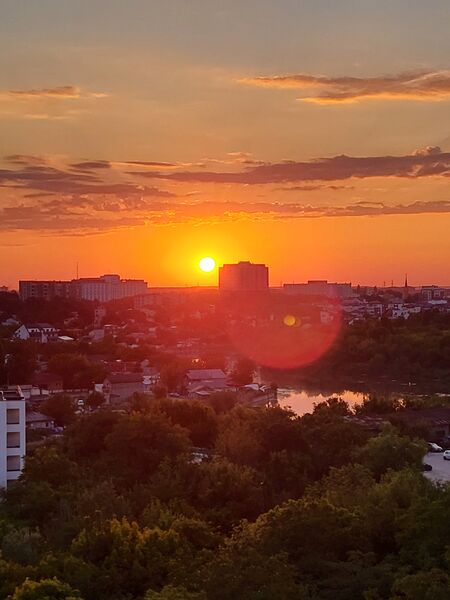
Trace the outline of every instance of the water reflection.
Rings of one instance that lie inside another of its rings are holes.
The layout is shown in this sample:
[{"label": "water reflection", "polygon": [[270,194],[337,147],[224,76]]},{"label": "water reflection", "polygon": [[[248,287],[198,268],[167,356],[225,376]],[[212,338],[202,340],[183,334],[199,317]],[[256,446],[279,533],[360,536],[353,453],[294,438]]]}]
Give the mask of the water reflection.
[{"label": "water reflection", "polygon": [[363,393],[346,390],[333,393],[303,390],[290,388],[278,388],[278,402],[280,406],[285,408],[289,407],[297,414],[301,416],[306,413],[310,413],[314,410],[314,405],[324,401],[331,397],[339,397],[347,402],[352,406],[362,403],[365,396]]}]

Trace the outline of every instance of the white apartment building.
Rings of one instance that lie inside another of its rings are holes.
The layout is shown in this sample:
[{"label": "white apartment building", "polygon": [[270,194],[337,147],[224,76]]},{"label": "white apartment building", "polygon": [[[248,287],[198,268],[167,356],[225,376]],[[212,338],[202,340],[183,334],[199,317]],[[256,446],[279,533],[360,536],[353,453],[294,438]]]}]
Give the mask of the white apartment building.
[{"label": "white apartment building", "polygon": [[22,471],[26,449],[26,427],[25,400],[19,387],[0,390],[0,488],[6,488],[10,482],[18,479]]},{"label": "white apartment building", "polygon": [[113,274],[108,275],[103,275],[98,278],[81,278],[73,282],[76,289],[76,296],[85,300],[96,300],[103,302],[137,296],[141,294],[146,294],[148,290],[148,284],[143,280],[127,280],[121,279],[119,275]]}]

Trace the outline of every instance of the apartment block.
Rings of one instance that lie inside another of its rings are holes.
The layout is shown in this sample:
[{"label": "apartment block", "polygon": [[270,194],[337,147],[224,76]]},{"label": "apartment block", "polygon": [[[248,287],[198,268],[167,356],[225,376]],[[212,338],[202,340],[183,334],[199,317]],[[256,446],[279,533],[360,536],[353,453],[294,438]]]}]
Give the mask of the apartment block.
[{"label": "apartment block", "polygon": [[12,482],[18,479],[22,471],[23,467],[24,458],[26,451],[26,425],[25,400],[19,387],[14,388],[0,389],[0,488],[6,488]]}]

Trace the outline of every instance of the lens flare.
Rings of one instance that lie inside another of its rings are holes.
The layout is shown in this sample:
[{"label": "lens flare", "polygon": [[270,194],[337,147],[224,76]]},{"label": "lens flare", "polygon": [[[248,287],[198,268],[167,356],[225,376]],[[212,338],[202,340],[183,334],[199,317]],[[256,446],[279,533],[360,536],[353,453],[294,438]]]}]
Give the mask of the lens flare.
[{"label": "lens flare", "polygon": [[[234,345],[242,355],[247,356],[260,365],[280,369],[291,369],[306,366],[318,360],[333,346],[340,331],[342,322],[342,308],[338,298],[327,302],[328,306],[319,307],[305,298],[296,306],[273,306],[273,302],[255,300],[248,305],[242,296],[233,308],[235,314],[229,319],[228,332]],[[287,309],[295,307],[295,312]],[[228,305],[232,302],[228,298]]]}]

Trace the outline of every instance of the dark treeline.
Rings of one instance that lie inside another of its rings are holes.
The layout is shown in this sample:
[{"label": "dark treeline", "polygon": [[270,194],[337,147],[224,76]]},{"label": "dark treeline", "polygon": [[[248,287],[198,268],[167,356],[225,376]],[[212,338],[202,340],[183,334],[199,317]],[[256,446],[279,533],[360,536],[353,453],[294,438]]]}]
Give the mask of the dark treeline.
[{"label": "dark treeline", "polygon": [[215,398],[211,407],[196,402],[163,400],[141,403],[139,411],[123,414],[101,411],[77,419],[60,438],[37,448],[28,456],[22,479],[7,491],[0,507],[0,598],[18,600],[60,599],[125,600],[441,600],[449,597],[450,488],[435,487],[420,473],[425,444],[389,426],[376,436],[344,419],[349,409],[342,401],[332,400],[317,406],[314,413],[300,418],[280,408],[252,409],[237,406],[227,410],[227,398]]},{"label": "dark treeline", "polygon": [[[354,386],[357,381],[364,381],[368,383],[375,380],[384,380],[407,383],[427,384],[427,391],[433,386],[437,389],[448,387],[450,383],[450,314],[444,314],[437,311],[431,311],[411,316],[406,320],[402,318],[394,320],[384,319],[367,319],[343,326],[338,338],[330,350],[317,362],[287,375],[283,374],[282,378],[294,381],[302,380],[317,383],[349,382]],[[276,378],[278,373],[274,372],[270,375]]]}]

